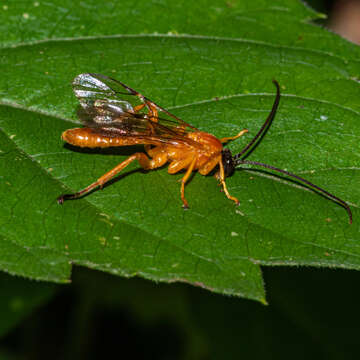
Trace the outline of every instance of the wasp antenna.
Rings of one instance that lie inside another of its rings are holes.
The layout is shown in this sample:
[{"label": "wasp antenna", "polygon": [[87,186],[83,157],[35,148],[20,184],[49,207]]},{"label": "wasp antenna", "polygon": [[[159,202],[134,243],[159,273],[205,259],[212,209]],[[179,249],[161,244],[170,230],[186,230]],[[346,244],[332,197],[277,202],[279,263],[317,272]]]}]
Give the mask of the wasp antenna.
[{"label": "wasp antenna", "polygon": [[276,97],[271,111],[262,127],[248,145],[239,152],[238,154],[234,155],[234,159],[238,159],[239,158],[249,150],[251,150],[252,147],[256,142],[265,132],[271,123],[274,117],[278,107],[280,99],[280,87],[278,82],[274,79],[271,81],[275,84],[277,91]]},{"label": "wasp antenna", "polygon": [[239,159],[235,161],[235,165],[239,165],[243,164],[250,165],[259,166],[275,171],[296,179],[324,194],[329,198],[340,204],[344,207],[348,214],[349,218],[349,223],[352,224],[352,213],[350,208],[348,204],[343,200],[325,190],[305,179],[299,176],[282,169],[280,169],[270,165],[258,162]]}]

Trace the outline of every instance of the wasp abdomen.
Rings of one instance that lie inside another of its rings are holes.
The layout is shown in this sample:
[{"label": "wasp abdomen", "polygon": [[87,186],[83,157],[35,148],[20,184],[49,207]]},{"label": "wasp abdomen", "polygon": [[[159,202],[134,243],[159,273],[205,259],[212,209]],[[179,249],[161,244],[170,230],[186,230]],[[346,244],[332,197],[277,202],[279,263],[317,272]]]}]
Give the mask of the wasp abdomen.
[{"label": "wasp abdomen", "polygon": [[135,138],[123,136],[119,136],[115,137],[106,135],[101,133],[98,129],[86,128],[75,128],[64,131],[62,135],[62,139],[68,143],[75,146],[93,148],[97,147],[101,148],[117,146],[122,146],[133,145],[141,142],[140,140]]}]

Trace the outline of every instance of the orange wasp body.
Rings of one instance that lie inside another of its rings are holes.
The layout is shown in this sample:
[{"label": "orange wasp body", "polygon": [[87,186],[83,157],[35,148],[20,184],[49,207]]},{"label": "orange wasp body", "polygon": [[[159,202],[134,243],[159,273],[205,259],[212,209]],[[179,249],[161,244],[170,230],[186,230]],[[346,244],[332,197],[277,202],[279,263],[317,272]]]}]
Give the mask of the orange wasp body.
[{"label": "orange wasp body", "polygon": [[[185,169],[180,188],[183,207],[188,209],[188,203],[185,197],[185,185],[192,172],[196,170],[202,175],[207,175],[218,166],[218,170],[215,175],[222,185],[225,195],[239,205],[238,199],[230,195],[227,189],[225,179],[233,174],[236,166],[242,164],[261,166],[287,175],[294,178],[323,193],[346,208],[351,224],[352,216],[349,206],[342,200],[306,180],[284,170],[265,164],[241,159],[241,156],[248,154],[270,125],[278,107],[280,96],[279,84],[274,80],[277,90],[277,94],[271,112],[262,127],[254,138],[239,154],[232,156],[230,150],[223,148],[223,144],[238,138],[249,130],[244,129],[234,136],[219,139],[209,133],[203,132],[183,121],[134,90],[122,83],[103,75],[97,74],[80,74],[74,79],[73,84],[74,91],[84,111],[86,127],[66,130],[62,135],[62,139],[68,143],[80,147],[99,148],[134,145],[140,144],[144,145],[145,152],[138,152],[132,155],[84,189],[76,193],[62,195],[57,199],[61,205],[65,200],[79,198],[97,187],[101,187],[136,159],[144,170],[150,170],[158,168],[169,162],[168,173],[173,174]],[[136,99],[140,104],[134,105]]]}]

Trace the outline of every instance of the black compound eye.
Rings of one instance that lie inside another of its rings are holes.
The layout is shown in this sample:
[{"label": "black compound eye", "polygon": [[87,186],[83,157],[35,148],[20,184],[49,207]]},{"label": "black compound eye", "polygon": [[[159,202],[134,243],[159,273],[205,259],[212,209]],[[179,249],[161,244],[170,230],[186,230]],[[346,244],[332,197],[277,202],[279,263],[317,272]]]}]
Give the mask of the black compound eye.
[{"label": "black compound eye", "polygon": [[229,149],[224,149],[222,152],[222,163],[224,168],[225,176],[225,177],[229,177],[230,176],[234,173],[235,169],[235,166],[231,152]]}]

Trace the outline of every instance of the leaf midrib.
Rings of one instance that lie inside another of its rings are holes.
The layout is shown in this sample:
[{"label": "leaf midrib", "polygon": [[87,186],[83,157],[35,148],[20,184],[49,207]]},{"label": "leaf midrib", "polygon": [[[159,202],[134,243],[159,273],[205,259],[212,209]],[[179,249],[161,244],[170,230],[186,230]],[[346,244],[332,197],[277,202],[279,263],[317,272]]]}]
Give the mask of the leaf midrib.
[{"label": "leaf midrib", "polygon": [[[13,44],[1,47],[1,49],[16,49],[20,47],[37,46],[35,45],[46,44],[61,42],[92,41],[95,40],[118,39],[144,38],[191,39],[211,41],[238,42],[246,44],[260,45],[277,49],[281,49],[292,50],[329,57],[337,59],[343,62],[344,58],[333,53],[315,49],[296,46],[274,44],[263,41],[256,40],[237,37],[235,38],[214,36],[187,34],[178,34],[174,35],[170,34],[115,34],[113,35],[81,36],[77,37],[67,37],[51,39],[44,39],[22,43]],[[346,61],[352,61],[356,63],[360,63],[360,60],[356,58],[351,58]],[[343,41],[347,41],[344,38]]]}]

